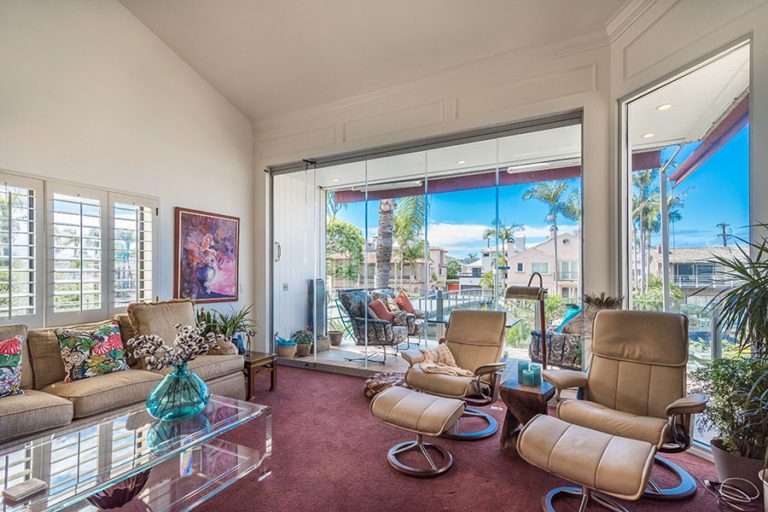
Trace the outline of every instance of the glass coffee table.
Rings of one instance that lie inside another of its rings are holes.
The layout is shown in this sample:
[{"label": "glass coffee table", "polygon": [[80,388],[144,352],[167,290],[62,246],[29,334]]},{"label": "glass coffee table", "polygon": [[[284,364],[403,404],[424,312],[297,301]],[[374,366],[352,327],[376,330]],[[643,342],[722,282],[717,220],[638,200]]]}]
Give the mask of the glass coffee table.
[{"label": "glass coffee table", "polygon": [[[92,511],[123,506],[133,511],[189,510],[200,504],[243,477],[256,472],[260,481],[270,475],[269,458],[271,454],[271,411],[270,407],[213,395],[205,410],[195,417],[175,422],[162,422],[151,417],[143,403],[43,436],[23,439],[0,447],[0,488],[4,489],[34,477],[49,484],[47,489],[18,502],[11,502],[0,496],[0,512],[25,511]],[[220,435],[246,423],[249,423],[248,447],[221,439]]]}]

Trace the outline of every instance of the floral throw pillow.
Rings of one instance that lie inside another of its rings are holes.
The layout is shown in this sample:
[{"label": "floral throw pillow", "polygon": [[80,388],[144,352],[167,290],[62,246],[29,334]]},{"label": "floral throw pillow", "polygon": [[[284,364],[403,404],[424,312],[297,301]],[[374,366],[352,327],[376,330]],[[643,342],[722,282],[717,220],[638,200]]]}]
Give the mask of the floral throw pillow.
[{"label": "floral throw pillow", "polygon": [[0,397],[4,397],[21,394],[23,392],[21,388],[21,375],[22,365],[21,363],[23,339],[17,336],[0,342]]},{"label": "floral throw pillow", "polygon": [[96,376],[129,369],[118,323],[114,322],[108,322],[99,326],[95,331],[91,332],[63,328],[55,330],[59,343],[62,358],[65,368],[65,383]]}]

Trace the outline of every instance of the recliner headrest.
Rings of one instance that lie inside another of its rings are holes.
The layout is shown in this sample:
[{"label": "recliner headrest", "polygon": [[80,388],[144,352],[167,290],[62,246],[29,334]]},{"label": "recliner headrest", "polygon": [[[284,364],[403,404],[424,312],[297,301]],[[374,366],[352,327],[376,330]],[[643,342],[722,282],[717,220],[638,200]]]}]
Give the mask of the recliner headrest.
[{"label": "recliner headrest", "polygon": [[688,359],[688,320],[686,316],[672,313],[620,310],[603,310],[598,312],[595,318],[593,333],[592,350],[594,355],[617,360],[666,366],[685,366]]},{"label": "recliner headrest", "polygon": [[450,342],[477,345],[500,346],[503,342],[506,320],[506,313],[502,311],[455,310],[451,314],[445,338]]}]

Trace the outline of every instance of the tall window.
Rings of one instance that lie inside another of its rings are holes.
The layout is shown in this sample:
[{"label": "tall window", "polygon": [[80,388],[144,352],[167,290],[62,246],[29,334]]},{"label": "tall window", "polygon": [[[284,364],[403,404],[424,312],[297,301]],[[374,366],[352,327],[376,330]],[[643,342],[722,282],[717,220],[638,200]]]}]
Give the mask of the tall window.
[{"label": "tall window", "polygon": [[716,258],[737,259],[742,257],[738,245],[745,247],[749,240],[749,225],[762,219],[750,219],[749,200],[749,93],[749,44],[742,44],[626,102],[624,106],[627,148],[623,182],[626,200],[624,254],[624,294],[633,309],[675,312],[689,317],[689,369],[693,369],[714,358],[734,356],[734,339],[729,332],[720,332],[715,328],[716,314],[707,306],[714,296],[736,283],[723,279]]},{"label": "tall window", "polygon": [[49,273],[49,309],[50,319],[55,319],[59,314],[64,323],[70,318],[74,321],[103,318],[107,314],[104,301],[105,281],[103,258],[103,229],[105,222],[105,204],[106,193],[94,190],[81,192],[71,187],[51,186],[49,192],[49,224],[50,228],[49,237],[50,264]]},{"label": "tall window", "polygon": [[153,225],[154,209],[150,206],[123,198],[111,201],[112,225],[112,308],[122,308],[133,302],[151,300],[153,296]]},{"label": "tall window", "polygon": [[42,181],[22,178],[14,179],[3,176],[3,182],[0,186],[0,317],[16,322],[27,321],[34,323],[34,319],[41,316],[40,302],[38,296],[41,258],[38,238],[40,194],[42,190]]}]

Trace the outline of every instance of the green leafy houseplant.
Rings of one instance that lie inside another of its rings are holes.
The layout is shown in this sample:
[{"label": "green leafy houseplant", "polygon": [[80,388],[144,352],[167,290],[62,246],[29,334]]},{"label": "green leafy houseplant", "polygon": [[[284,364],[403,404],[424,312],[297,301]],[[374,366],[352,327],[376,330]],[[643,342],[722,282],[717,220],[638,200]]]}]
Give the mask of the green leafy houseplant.
[{"label": "green leafy houseplant", "polygon": [[[742,238],[737,238],[736,248],[741,257],[715,256],[710,262],[719,267],[718,279],[739,282],[737,286],[727,288],[716,295],[707,306],[707,310],[716,314],[716,328],[723,332],[732,330],[739,343],[738,353],[750,352],[753,357],[768,357],[768,241],[764,236],[760,242],[751,242]],[[768,229],[768,225],[760,223],[758,227]]]},{"label": "green leafy houseplant", "polygon": [[232,308],[230,312],[221,312],[202,308],[198,310],[196,319],[198,326],[203,328],[203,334],[211,333],[222,336],[234,342],[234,338],[239,335],[245,336],[248,340],[256,334],[257,325],[250,318],[250,314],[252,309],[252,305],[238,310]]},{"label": "green leafy houseplant", "polygon": [[699,425],[700,431],[715,430],[718,434],[719,443],[724,450],[743,457],[754,459],[761,459],[765,456],[768,445],[768,416],[765,412],[765,405],[768,394],[768,360],[752,358],[738,358],[734,359],[718,359],[692,372],[693,386],[696,390],[709,396],[710,400]]},{"label": "green leafy houseplant", "polygon": [[308,328],[295,331],[291,336],[291,339],[297,343],[297,355],[300,357],[304,357],[309,355],[314,341],[314,333]]}]

